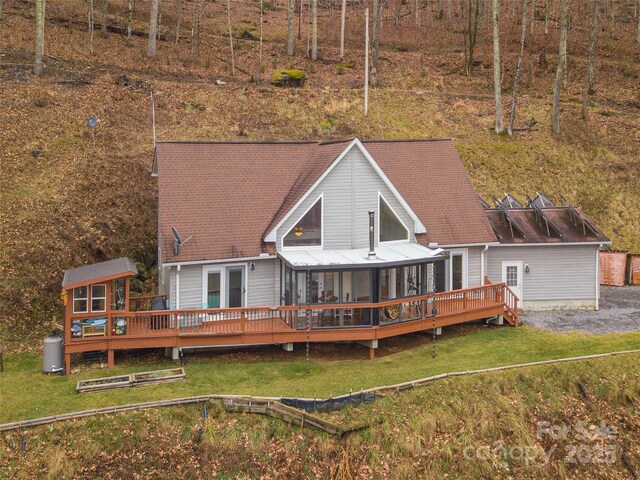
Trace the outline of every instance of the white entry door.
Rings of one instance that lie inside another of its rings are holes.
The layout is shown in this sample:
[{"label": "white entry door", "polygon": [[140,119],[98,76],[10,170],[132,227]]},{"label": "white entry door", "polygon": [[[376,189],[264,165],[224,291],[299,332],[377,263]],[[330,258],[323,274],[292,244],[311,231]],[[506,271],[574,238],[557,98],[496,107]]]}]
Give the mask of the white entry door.
[{"label": "white entry door", "polygon": [[502,261],[502,280],[514,293],[520,299],[520,306],[523,299],[522,293],[523,291],[523,261]]},{"label": "white entry door", "polygon": [[232,265],[230,266],[205,266],[203,269],[203,275],[202,302],[203,308],[227,308],[242,307],[246,306],[246,265]]}]

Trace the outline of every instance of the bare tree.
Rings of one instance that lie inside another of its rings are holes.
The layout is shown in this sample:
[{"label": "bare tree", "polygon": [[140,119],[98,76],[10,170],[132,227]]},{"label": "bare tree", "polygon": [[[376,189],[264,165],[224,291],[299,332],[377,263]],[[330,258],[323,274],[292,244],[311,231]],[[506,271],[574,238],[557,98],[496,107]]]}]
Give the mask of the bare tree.
[{"label": "bare tree", "polygon": [[46,0],[36,0],[36,33],[35,54],[34,71],[35,75],[41,75],[44,67],[43,60],[44,55],[45,33],[45,22]]},{"label": "bare tree", "polygon": [[586,82],[586,86],[583,97],[581,116],[585,120],[587,117],[586,107],[589,101],[589,97],[594,94],[595,72],[595,50],[597,35],[597,29],[599,10],[599,0],[591,0],[591,6],[592,14],[589,38],[589,45],[587,69]]},{"label": "bare tree", "polygon": [[102,0],[101,7],[102,5],[101,16],[101,35],[104,37],[108,36],[107,35],[107,26],[108,4],[108,0]]},{"label": "bare tree", "polygon": [[177,8],[178,8],[176,24],[175,35],[174,45],[176,48],[178,47],[180,35],[182,18],[184,7],[184,0],[177,0]]},{"label": "bare tree", "polygon": [[380,34],[382,10],[381,9],[382,4],[381,0],[373,0],[373,40],[372,38],[373,43],[371,55],[371,84],[375,87],[377,79],[377,71],[379,59],[379,38]]},{"label": "bare tree", "polygon": [[94,5],[93,0],[88,0],[88,21],[89,43],[89,49],[91,54],[95,53],[94,52]]},{"label": "bare tree", "polygon": [[637,0],[636,5],[636,42],[640,44],[640,0]]},{"label": "bare tree", "polygon": [[159,0],[151,0],[150,15],[149,33],[148,46],[148,57],[155,57],[156,55],[157,32],[158,12],[158,4]]},{"label": "bare tree", "polygon": [[365,42],[364,81],[364,116],[368,116],[368,99],[369,77],[369,9],[365,7]]},{"label": "bare tree", "polygon": [[287,47],[287,54],[291,57],[294,53],[294,16],[295,0],[288,0],[287,7],[287,36],[288,40]]},{"label": "bare tree", "polygon": [[514,84],[513,88],[511,109],[508,130],[508,135],[513,135],[513,128],[515,121],[517,102],[517,96],[520,76],[525,44],[527,19],[527,6],[528,0],[522,0],[522,6],[521,23],[522,27],[521,34],[519,55],[518,56],[514,78]]},{"label": "bare tree", "polygon": [[492,0],[493,8],[493,61],[493,67],[495,103],[496,117],[495,132],[500,135],[504,130],[503,121],[502,101],[501,82],[500,53],[499,15],[500,7],[500,0]]},{"label": "bare tree", "polygon": [[2,20],[2,16],[4,0],[0,0],[0,23]]},{"label": "bare tree", "polygon": [[569,0],[560,0],[561,11],[560,16],[560,25],[559,54],[554,91],[552,118],[552,129],[554,133],[560,133],[561,129],[560,122],[560,94],[565,74],[567,58],[567,46],[568,24],[568,8]]},{"label": "bare tree", "polygon": [[128,0],[128,5],[127,26],[126,28],[127,32],[127,44],[129,45],[131,44],[132,36],[132,26],[133,4],[133,0]]},{"label": "bare tree", "polygon": [[312,0],[312,34],[311,55],[311,59],[315,61],[318,57],[318,29],[317,0]]},{"label": "bare tree", "polygon": [[477,38],[479,11],[479,0],[461,0],[461,7],[463,23],[464,50],[465,58],[465,69],[467,75],[471,75],[473,68],[475,46],[477,42]]},{"label": "bare tree", "polygon": [[229,38],[230,46],[231,60],[232,72],[232,76],[235,76],[235,61],[233,41],[232,30],[231,20],[230,5],[230,0],[227,0],[227,16],[228,24]]},{"label": "bare tree", "polygon": [[263,23],[264,5],[263,0],[260,0],[260,17],[259,22],[260,20],[259,37],[259,65],[257,77],[259,84],[261,81],[261,76],[263,65]]},{"label": "bare tree", "polygon": [[[341,15],[341,19],[340,42],[340,58],[343,59],[344,57],[344,45],[345,35],[346,13],[346,0],[342,0]],[[397,0],[396,5],[398,5],[399,0]]]}]

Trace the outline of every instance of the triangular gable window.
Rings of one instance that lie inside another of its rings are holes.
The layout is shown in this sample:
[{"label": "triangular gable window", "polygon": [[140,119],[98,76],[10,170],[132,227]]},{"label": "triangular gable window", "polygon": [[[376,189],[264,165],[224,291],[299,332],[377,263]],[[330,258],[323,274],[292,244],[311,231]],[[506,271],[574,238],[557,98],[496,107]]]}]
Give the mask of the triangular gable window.
[{"label": "triangular gable window", "polygon": [[409,231],[389,205],[387,203],[381,195],[379,198],[379,211],[380,235],[379,242],[401,241],[409,239]]},{"label": "triangular gable window", "polygon": [[289,231],[283,238],[283,247],[297,247],[322,246],[322,198],[319,198],[316,202]]}]

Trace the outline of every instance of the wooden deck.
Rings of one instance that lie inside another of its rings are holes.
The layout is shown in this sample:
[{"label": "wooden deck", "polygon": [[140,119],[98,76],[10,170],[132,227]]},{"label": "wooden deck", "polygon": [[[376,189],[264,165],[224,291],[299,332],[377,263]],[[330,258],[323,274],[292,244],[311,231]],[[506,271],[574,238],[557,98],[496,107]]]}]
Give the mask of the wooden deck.
[{"label": "wooden deck", "polygon": [[[113,365],[113,350],[168,347],[227,346],[316,342],[370,341],[502,315],[509,324],[518,326],[518,299],[503,282],[466,289],[412,297],[377,303],[321,304],[305,306],[250,307],[226,309],[204,309],[122,312],[109,313],[103,335],[79,338],[72,338],[68,327],[65,332],[65,362],[70,369],[70,354],[87,351],[107,350],[109,367]],[[115,328],[124,321],[126,328]]]}]

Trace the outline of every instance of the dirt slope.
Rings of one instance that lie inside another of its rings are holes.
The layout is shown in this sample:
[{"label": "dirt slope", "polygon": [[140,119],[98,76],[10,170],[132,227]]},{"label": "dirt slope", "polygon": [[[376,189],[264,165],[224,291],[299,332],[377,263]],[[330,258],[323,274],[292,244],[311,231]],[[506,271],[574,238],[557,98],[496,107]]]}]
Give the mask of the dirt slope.
[{"label": "dirt slope", "polygon": [[[585,30],[571,30],[569,70],[563,105],[563,134],[550,135],[550,94],[554,76],[556,35],[553,27],[547,41],[547,67],[540,66],[537,58],[545,42],[539,18],[532,50],[527,56],[517,126],[535,125],[531,131],[520,132],[513,138],[498,138],[490,132],[493,122],[490,35],[480,37],[475,72],[470,78],[460,74],[462,36],[433,18],[420,30],[384,23],[379,86],[371,91],[369,117],[362,116],[361,16],[357,7],[350,9],[346,59],[354,62],[354,68],[337,68],[337,14],[322,9],[320,23],[320,61],[314,63],[305,58],[301,42],[293,59],[285,55],[285,11],[265,11],[263,65],[259,68],[259,42],[235,38],[237,76],[231,76],[223,5],[208,4],[204,13],[199,56],[195,55],[190,23],[193,4],[187,2],[179,48],[174,48],[175,5],[163,3],[161,31],[168,39],[160,41],[157,59],[146,59],[146,39],[136,36],[128,47],[123,36],[111,32],[105,39],[96,31],[94,55],[88,53],[87,32],[80,23],[87,18],[81,4],[51,0],[47,5],[48,13],[45,75],[34,79],[30,68],[33,46],[33,3],[8,0],[0,28],[0,124],[1,186],[0,313],[5,341],[15,346],[40,338],[59,309],[59,286],[64,268],[127,254],[137,260],[143,273],[138,289],[152,289],[156,233],[156,186],[149,172],[153,153],[149,88],[153,88],[156,99],[157,133],[158,139],[314,139],[358,136],[368,138],[453,137],[479,193],[487,197],[509,191],[523,199],[539,190],[553,196],[560,192],[587,211],[619,247],[640,251],[640,125],[639,46],[631,43],[632,25],[605,25],[599,43],[596,93],[586,121],[580,119],[580,102],[584,82]],[[294,66],[304,68],[309,78],[304,89],[286,90],[250,81],[260,71],[267,81],[273,70]],[[255,35],[259,14],[254,4],[232,2],[234,31],[238,36],[249,27]],[[509,98],[518,31],[513,25],[505,25],[505,108]],[[125,25],[125,1],[111,2],[110,25]],[[145,4],[136,5],[134,28],[144,31],[148,15]],[[87,120],[92,114],[101,120],[95,131],[95,148]]]}]

